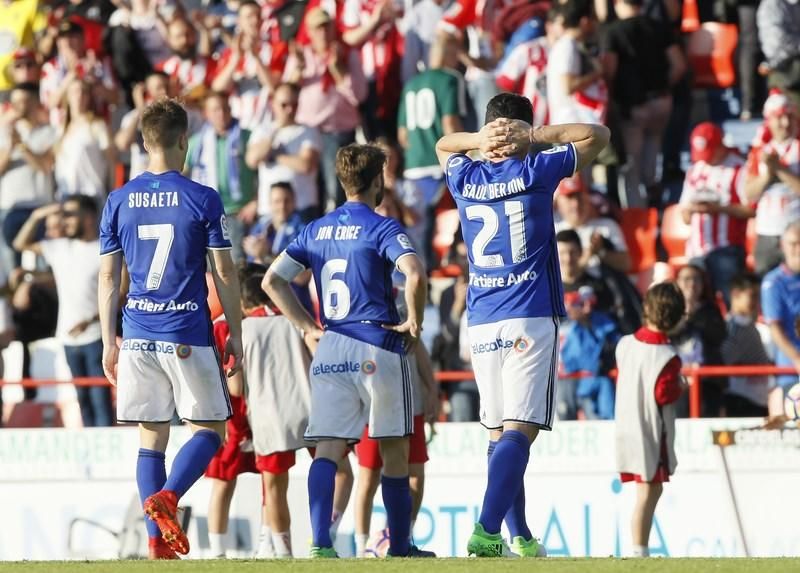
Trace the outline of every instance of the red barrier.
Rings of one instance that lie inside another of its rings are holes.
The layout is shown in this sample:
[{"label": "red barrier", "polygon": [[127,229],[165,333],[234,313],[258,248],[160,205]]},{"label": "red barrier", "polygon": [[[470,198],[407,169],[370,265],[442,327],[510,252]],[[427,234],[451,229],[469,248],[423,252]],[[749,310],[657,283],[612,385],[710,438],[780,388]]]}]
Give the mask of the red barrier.
[{"label": "red barrier", "polygon": [[[715,366],[684,367],[681,372],[689,381],[689,402],[690,418],[701,418],[702,390],[701,378],[728,376],[764,376],[797,375],[797,371],[792,367],[785,367],[757,365],[739,366],[728,366],[721,365]],[[470,371],[450,371],[446,372],[439,372],[435,374],[437,380],[444,383],[474,380],[474,373]],[[558,377],[564,379],[575,379],[590,376],[589,372],[579,372],[577,373],[563,374]],[[616,377],[616,371],[611,371],[611,378]]]},{"label": "red barrier", "polygon": [[[690,417],[695,418],[700,417],[702,400],[702,378],[728,376],[763,376],[796,375],[797,371],[791,367],[765,366],[761,365],[743,366],[721,366],[684,367],[682,372],[689,382],[689,395]],[[93,377],[84,377],[69,381],[46,379],[25,379],[21,381],[10,381],[0,380],[0,387],[5,386],[40,387],[64,384],[72,384],[78,386],[94,386],[111,385],[105,378]],[[474,373],[470,371],[444,371],[435,373],[436,380],[442,383],[449,383],[474,380]],[[559,375],[560,379],[575,379],[590,376],[588,372],[579,372]],[[615,378],[616,372],[612,371],[611,376]]]}]

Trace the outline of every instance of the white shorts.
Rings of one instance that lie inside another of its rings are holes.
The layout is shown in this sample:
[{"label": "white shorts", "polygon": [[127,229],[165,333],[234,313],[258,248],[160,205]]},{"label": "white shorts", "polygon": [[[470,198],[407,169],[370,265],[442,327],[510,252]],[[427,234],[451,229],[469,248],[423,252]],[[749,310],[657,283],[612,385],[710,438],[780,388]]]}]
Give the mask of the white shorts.
[{"label": "white shorts", "polygon": [[501,429],[504,421],[531,423],[544,430],[551,430],[554,414],[555,385],[558,366],[558,317],[538,317],[512,319],[469,327],[468,334],[471,350],[472,364],[480,395],[480,423],[490,429]]},{"label": "white shorts", "polygon": [[226,421],[232,414],[226,382],[216,350],[213,346],[191,346],[165,342],[136,339],[125,339],[122,344],[119,356],[117,375],[117,418],[119,422],[170,422],[176,409],[180,419],[197,422]]},{"label": "white shorts", "polygon": [[363,433],[365,425],[369,425],[369,437],[376,439],[410,436],[413,431],[413,402],[408,363],[406,357],[340,334],[328,331],[322,336],[310,368],[311,394],[311,406],[308,426],[304,439],[315,441],[330,438],[346,439],[350,443],[358,443]]}]

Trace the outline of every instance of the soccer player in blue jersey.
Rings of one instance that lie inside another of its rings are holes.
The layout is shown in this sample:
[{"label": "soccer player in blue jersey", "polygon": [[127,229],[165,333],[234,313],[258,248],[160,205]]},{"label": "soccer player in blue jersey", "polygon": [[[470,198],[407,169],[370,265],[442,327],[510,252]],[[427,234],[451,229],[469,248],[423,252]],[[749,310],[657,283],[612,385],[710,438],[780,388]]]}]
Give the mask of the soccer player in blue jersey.
[{"label": "soccer player in blue jersey", "polygon": [[[382,199],[384,152],[375,146],[353,144],[338,150],[335,167],[348,201],[333,212],[308,225],[271,266],[262,284],[273,301],[296,326],[320,341],[311,366],[311,409],[306,439],[319,443],[309,474],[308,487],[313,539],[311,557],[336,557],[329,534],[336,468],[348,444],[358,442],[367,423],[371,438],[378,439],[384,463],[381,484],[390,535],[390,556],[422,556],[409,542],[411,511],[408,465],[409,439],[413,431],[413,405],[406,352],[418,341],[428,286],[423,266],[398,222],[373,212]],[[322,312],[324,333],[298,301],[290,287],[291,281],[306,268],[312,268]],[[406,276],[407,321],[401,323],[392,294],[392,273],[395,267]]]},{"label": "soccer player in blue jersey", "polygon": [[[531,534],[525,519],[524,475],[529,459],[529,448],[540,430],[551,430],[553,420],[558,348],[558,323],[565,313],[553,222],[553,194],[560,180],[586,167],[609,142],[609,129],[598,125],[570,124],[531,128],[532,112],[530,100],[522,96],[505,93],[495,96],[487,105],[485,126],[479,133],[455,133],[441,138],[437,145],[437,154],[445,173],[446,183],[458,207],[464,239],[469,248],[468,333],[475,376],[481,398],[480,421],[490,432],[488,483],[479,520],[468,543],[468,554],[480,556],[499,556],[510,553],[525,556],[544,555],[544,549]],[[504,517],[512,538],[511,551],[499,532]],[[528,152],[531,144],[550,144],[554,146],[531,157]],[[486,161],[474,161],[465,154],[478,148],[485,153]]]},{"label": "soccer player in blue jersey", "polygon": [[[213,189],[198,184],[180,175],[187,151],[187,113],[175,100],[160,100],[144,110],[141,121],[145,148],[149,154],[149,170],[109,195],[101,221],[101,269],[99,275],[99,305],[104,349],[103,365],[106,376],[117,388],[117,420],[140,423],[140,445],[136,473],[138,488],[145,512],[151,559],[176,559],[189,551],[189,542],[176,519],[177,501],[202,474],[221,443],[225,422],[232,415],[226,384],[215,349],[207,301],[206,266],[208,260],[231,333],[225,353],[235,358],[229,376],[241,368],[242,353],[238,278],[230,254],[230,245],[221,198]],[[190,426],[194,435],[178,452],[167,477],[164,456],[169,436],[169,424],[175,410]],[[120,348],[116,342],[116,324],[123,260],[129,271],[130,285],[123,313],[123,340]]]}]

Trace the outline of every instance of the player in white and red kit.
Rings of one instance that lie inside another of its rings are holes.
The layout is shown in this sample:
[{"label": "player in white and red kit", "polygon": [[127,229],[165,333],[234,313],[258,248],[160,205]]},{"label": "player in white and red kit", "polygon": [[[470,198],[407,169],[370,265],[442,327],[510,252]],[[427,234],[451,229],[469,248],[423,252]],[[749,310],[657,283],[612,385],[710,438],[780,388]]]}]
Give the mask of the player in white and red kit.
[{"label": "player in white and red kit", "polygon": [[772,92],[766,101],[763,110],[765,125],[760,135],[760,140],[755,143],[748,158],[748,172],[745,185],[745,192],[750,201],[757,201],[756,224],[755,271],[762,276],[781,262],[781,256],[779,247],[780,237],[789,224],[800,219],[800,127],[797,108],[789,97],[779,92]]},{"label": "player in white and red kit", "polygon": [[712,280],[714,291],[721,291],[728,304],[730,281],[743,271],[745,263],[745,242],[747,219],[755,214],[754,206],[749,205],[744,195],[745,161],[737,152],[726,147],[722,142],[723,134],[719,126],[705,121],[694,128],[690,138],[692,164],[687,172],[680,201],[682,215],[685,222],[691,226],[691,232],[686,249],[687,256],[702,262]]}]

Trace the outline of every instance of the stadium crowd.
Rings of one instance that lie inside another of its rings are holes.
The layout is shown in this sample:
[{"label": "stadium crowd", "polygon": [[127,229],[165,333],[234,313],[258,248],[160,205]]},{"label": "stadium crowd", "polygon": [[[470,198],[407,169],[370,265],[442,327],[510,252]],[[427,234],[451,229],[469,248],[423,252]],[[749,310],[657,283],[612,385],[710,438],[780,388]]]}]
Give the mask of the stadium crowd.
[{"label": "stadium crowd", "polygon": [[[800,4],[787,0],[714,1],[644,0],[489,1],[463,0],[130,0],[19,0],[0,3],[0,28],[5,38],[0,51],[0,282],[5,284],[0,346],[56,336],[63,345],[72,376],[102,376],[96,285],[99,256],[97,225],[108,192],[145,170],[147,159],[138,123],[146,104],[164,96],[180,97],[190,111],[191,137],[185,174],[218,190],[225,206],[236,261],[269,264],[310,221],[345,200],[334,170],[336,150],[358,139],[378,142],[388,154],[382,212],[402,222],[436,282],[426,320],[435,327],[427,343],[436,370],[469,370],[466,334],[467,247],[450,225],[453,207],[433,148],[439,137],[484,123],[478,111],[499,91],[514,91],[531,99],[536,123],[592,122],[610,126],[613,140],[594,166],[563,182],[555,199],[557,241],[568,316],[562,328],[558,415],[563,419],[614,417],[614,348],[619,338],[641,326],[641,278],[627,229],[631,214],[656,209],[660,221],[673,212],[688,226],[684,262],[667,265],[685,297],[686,316],[670,335],[685,365],[776,364],[800,368],[800,341],[794,325],[800,306],[800,162]],[[737,102],[719,112],[725,89],[696,87],[699,61],[689,56],[690,38],[710,22],[734,24],[739,36]],[[704,379],[703,416],[761,416],[780,408],[780,390],[796,382],[796,376]],[[107,387],[79,387],[78,395],[84,426],[112,425],[111,394]],[[477,420],[478,396],[473,381],[442,385],[449,420]],[[721,126],[724,117],[753,128],[747,151],[730,147]],[[309,309],[314,306],[306,275],[292,285]],[[677,412],[687,416],[688,404],[683,397]]]}]

